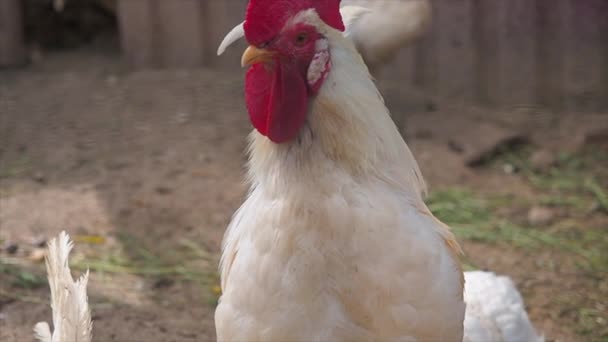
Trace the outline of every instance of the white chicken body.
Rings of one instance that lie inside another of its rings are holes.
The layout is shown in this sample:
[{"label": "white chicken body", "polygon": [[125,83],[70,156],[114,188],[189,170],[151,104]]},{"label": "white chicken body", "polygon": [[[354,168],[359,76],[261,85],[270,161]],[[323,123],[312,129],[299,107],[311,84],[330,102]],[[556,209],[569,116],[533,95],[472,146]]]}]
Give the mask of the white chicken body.
[{"label": "white chicken body", "polygon": [[[260,186],[254,190],[238,214],[227,241],[227,258],[234,257],[225,272],[224,294],[216,318],[220,340],[291,340],[415,340],[419,339],[461,340],[463,307],[459,285],[460,278],[454,261],[437,233],[433,230],[431,218],[422,216],[415,207],[407,205],[408,197],[380,181],[370,180],[368,184],[362,184],[345,175],[342,180],[334,179],[327,193],[302,188],[285,190],[286,196]],[[309,186],[329,185],[332,180],[328,177]]]},{"label": "white chicken body", "polygon": [[352,42],[322,23],[313,12],[307,11],[302,17],[320,29],[330,43],[332,70],[313,103],[306,124],[295,141],[285,144],[275,144],[256,132],[252,133],[249,170],[252,187],[249,196],[231,222],[224,241],[221,269],[223,294],[216,312],[216,328],[219,341],[299,341],[378,340],[412,341],[419,340],[462,340],[464,312],[461,271],[456,259],[457,247],[450,232],[429,213],[421,198],[423,186],[415,160],[392,122],[381,98]]}]

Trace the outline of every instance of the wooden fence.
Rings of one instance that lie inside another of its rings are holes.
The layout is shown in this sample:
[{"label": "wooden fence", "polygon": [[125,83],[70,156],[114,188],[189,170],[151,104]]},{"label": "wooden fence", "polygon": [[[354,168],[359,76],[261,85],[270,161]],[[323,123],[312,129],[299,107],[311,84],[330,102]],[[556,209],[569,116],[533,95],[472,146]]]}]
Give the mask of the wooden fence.
[{"label": "wooden fence", "polygon": [[[542,105],[558,109],[581,110],[594,110],[608,107],[608,0],[431,0],[434,8],[434,25],[426,37],[415,46],[404,51],[388,69],[385,77],[395,81],[416,85],[433,94],[499,106]],[[157,66],[165,65],[188,66],[238,67],[240,49],[233,49],[220,58],[215,56],[215,50],[226,32],[243,19],[246,0],[121,0],[119,5],[124,47],[127,54],[136,65]]]},{"label": "wooden fence", "polygon": [[212,67],[239,66],[239,57],[234,49],[220,59],[216,55],[216,50],[225,34],[237,24],[243,21],[247,0],[119,0],[118,10],[123,49],[132,64],[138,67],[160,67],[164,66],[181,67],[206,66]]},{"label": "wooden fence", "polygon": [[[419,87],[430,94],[499,106],[539,105],[568,110],[596,110],[608,108],[608,0],[431,0],[434,8],[434,18],[431,32],[414,46],[403,51],[393,63],[385,69],[383,79]],[[243,43],[220,58],[214,54],[224,34],[242,20],[247,0],[118,0],[117,9],[123,49],[129,61],[136,67],[203,67],[238,68]],[[0,38],[4,39],[8,33],[18,36],[17,21],[7,19],[5,5],[19,0],[0,0]],[[14,39],[9,49],[19,49]],[[3,41],[0,46],[6,52],[7,44]]]},{"label": "wooden fence", "polygon": [[414,48],[404,52],[394,63],[387,76],[420,86],[432,93],[444,96],[470,100],[480,103],[503,106],[541,105],[556,109],[579,110],[596,110],[608,108],[608,1],[604,0],[434,0],[434,24],[427,37]]}]

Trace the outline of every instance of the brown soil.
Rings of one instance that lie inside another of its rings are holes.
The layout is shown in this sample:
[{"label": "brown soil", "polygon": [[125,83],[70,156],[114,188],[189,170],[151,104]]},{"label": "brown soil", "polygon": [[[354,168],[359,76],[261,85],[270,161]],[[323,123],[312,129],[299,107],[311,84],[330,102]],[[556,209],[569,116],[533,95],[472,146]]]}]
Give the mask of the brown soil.
[{"label": "brown soil", "polygon": [[[224,229],[247,191],[244,183],[245,141],[250,128],[242,102],[242,74],[211,70],[177,71],[173,70],[128,72],[116,54],[92,50],[49,55],[37,64],[18,71],[0,71],[0,244],[17,244],[17,252],[0,251],[2,260],[39,275],[44,274],[42,263],[29,260],[36,243],[67,229],[74,237],[103,236],[103,243],[76,242],[75,261],[119,252],[134,260],[141,260],[141,247],[157,256],[164,264],[198,266],[214,279],[214,269]],[[467,167],[466,162],[492,149],[497,136],[521,135],[534,143],[556,149],[578,149],[589,134],[606,127],[607,115],[534,115],[519,111],[486,111],[434,99],[389,85],[387,100],[396,115],[406,115],[406,135],[432,189],[455,185],[467,186],[488,192],[505,190],[527,198],[535,191],[518,178],[492,169]],[[202,286],[200,282],[168,276],[151,276],[93,271],[90,284],[95,341],[185,341],[214,340],[213,306],[208,299],[215,280]],[[564,265],[572,263],[569,256],[557,250],[527,251],[504,244],[492,245],[467,241],[464,245],[468,257],[479,267],[512,276],[524,294],[534,323],[550,341],[583,341],[574,328],[575,313],[564,311],[552,299],[564,293],[585,297],[607,286],[605,274],[587,277]],[[46,285],[26,289],[2,280],[0,286],[0,341],[30,341],[35,322],[51,319]],[[212,255],[209,261],[183,253],[184,241],[190,241]],[[463,136],[478,136],[483,138],[463,140]],[[547,263],[557,263],[553,268],[541,266]],[[131,237],[128,244],[121,234]],[[605,215],[599,224],[606,225]]]}]

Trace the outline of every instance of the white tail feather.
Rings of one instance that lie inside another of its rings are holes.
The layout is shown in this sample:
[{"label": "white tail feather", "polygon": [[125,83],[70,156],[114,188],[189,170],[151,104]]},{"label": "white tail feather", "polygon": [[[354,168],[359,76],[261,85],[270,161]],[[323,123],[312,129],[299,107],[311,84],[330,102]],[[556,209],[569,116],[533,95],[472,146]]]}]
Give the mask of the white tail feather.
[{"label": "white tail feather", "polygon": [[482,342],[489,341],[518,342],[522,341],[531,342],[544,342],[543,336],[539,336],[532,325],[526,312],[523,300],[510,278],[503,276],[498,276],[491,272],[474,271],[465,273],[465,293],[466,311],[464,323],[464,342]]},{"label": "white tail feather", "polygon": [[69,254],[73,246],[69,236],[66,232],[61,232],[59,236],[51,240],[48,244],[48,254],[46,260],[47,275],[51,292],[51,306],[53,314],[53,324],[54,330],[52,334],[49,325],[45,322],[38,322],[34,328],[35,336],[40,342],[90,342],[92,335],[92,325],[86,289],[89,275],[88,271],[75,282],[72,277],[68,262]]}]

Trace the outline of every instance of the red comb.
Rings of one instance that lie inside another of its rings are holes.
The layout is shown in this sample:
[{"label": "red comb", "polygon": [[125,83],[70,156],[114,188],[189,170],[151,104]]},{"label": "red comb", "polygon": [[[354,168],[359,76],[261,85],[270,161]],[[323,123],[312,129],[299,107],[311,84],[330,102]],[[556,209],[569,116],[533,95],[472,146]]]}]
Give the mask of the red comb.
[{"label": "red comb", "polygon": [[303,10],[314,8],[317,12],[319,16],[325,23],[334,28],[341,31],[345,29],[339,10],[340,0],[250,0],[247,10],[244,26],[245,35],[248,42],[253,45],[260,45],[274,38],[280,31],[288,20],[293,16]]}]

